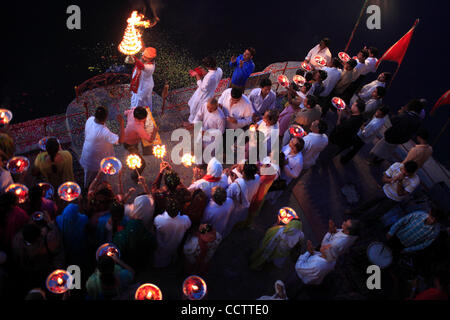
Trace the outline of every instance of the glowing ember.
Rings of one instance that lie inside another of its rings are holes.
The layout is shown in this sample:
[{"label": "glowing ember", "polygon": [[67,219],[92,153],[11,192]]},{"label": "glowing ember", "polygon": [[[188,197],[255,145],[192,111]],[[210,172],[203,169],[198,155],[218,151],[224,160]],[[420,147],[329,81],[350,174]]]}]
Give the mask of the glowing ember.
[{"label": "glowing ember", "polygon": [[181,159],[181,163],[186,167],[190,167],[191,166],[195,163],[195,156],[193,156],[190,154],[184,154]]},{"label": "glowing ember", "polygon": [[183,284],[183,294],[190,300],[200,300],[204,298],[207,292],[207,287],[206,283],[201,277],[195,276],[191,276],[187,278],[186,278]]},{"label": "glowing ember", "polygon": [[299,86],[302,87],[306,83],[306,79],[302,76],[298,75],[295,75],[293,78],[293,82]]},{"label": "glowing ember", "polygon": [[289,87],[290,82],[286,75],[280,75],[277,80],[280,85],[284,87]]},{"label": "glowing ember", "polygon": [[309,63],[304,62],[301,64],[301,68],[306,71],[308,72],[312,71],[312,69],[311,65],[307,64]]},{"label": "glowing ember", "polygon": [[344,100],[340,98],[336,97],[332,99],[332,103],[335,108],[339,110],[344,110],[346,108],[346,104]]},{"label": "glowing ember", "polygon": [[349,55],[348,54],[344,52],[340,52],[338,55],[339,59],[343,62],[344,62],[344,63],[349,61],[351,59]]},{"label": "glowing ember", "polygon": [[325,67],[327,64],[327,62],[325,58],[321,56],[315,56],[314,59],[315,63],[320,66],[323,67]]},{"label": "glowing ember", "polygon": [[137,11],[133,11],[131,16],[127,21],[128,24],[122,41],[118,47],[119,51],[126,55],[130,55],[129,56],[137,54],[143,47],[141,36],[142,36],[140,31],[137,27],[149,28],[151,23],[147,20],[143,20],[145,15],[140,14],[139,15]]},{"label": "glowing ember", "polygon": [[153,147],[153,154],[156,158],[161,159],[163,159],[165,155],[166,151],[166,149],[165,145],[157,145]]},{"label": "glowing ember", "polygon": [[107,157],[109,158],[104,158],[101,162],[100,167],[103,173],[109,175],[114,175],[120,171],[122,167],[120,160],[114,157]]},{"label": "glowing ember", "polygon": [[76,199],[80,196],[81,192],[81,189],[79,185],[74,182],[67,182],[63,184],[58,188],[58,194],[62,200],[64,200],[70,202]]},{"label": "glowing ember", "polygon": [[98,261],[99,257],[106,255],[110,257],[115,256],[120,258],[120,251],[114,244],[110,243],[105,243],[98,248],[96,254],[96,258]]},{"label": "glowing ember", "polygon": [[279,210],[278,218],[278,221],[286,225],[291,221],[294,219],[298,219],[298,215],[296,213],[293,209],[288,207],[285,207]]},{"label": "glowing ember", "polygon": [[299,125],[293,125],[289,128],[289,132],[292,138],[293,137],[302,138],[306,136],[307,134],[307,132]]},{"label": "glowing ember", "polygon": [[11,111],[4,109],[0,109],[0,123],[1,125],[5,125],[9,123],[11,121],[13,116],[12,115]]},{"label": "glowing ember", "polygon": [[23,173],[27,171],[30,165],[30,161],[25,157],[19,156],[18,157],[14,157],[8,161],[7,168],[11,173],[15,174],[19,174]]},{"label": "glowing ember", "polygon": [[142,164],[142,162],[139,156],[133,154],[128,156],[126,162],[128,167],[133,170],[140,168],[141,168]]},{"label": "glowing ember", "polygon": [[151,284],[142,284],[136,291],[135,296],[135,300],[162,300],[162,293],[160,289],[155,285]]},{"label": "glowing ember", "polygon": [[56,294],[61,294],[66,292],[71,289],[70,288],[70,284],[73,282],[73,278],[71,274],[64,270],[56,270],[50,274],[47,278],[46,282],[46,286],[49,291]]},{"label": "glowing ember", "polygon": [[15,193],[18,198],[20,204],[25,203],[27,199],[28,195],[28,189],[25,185],[19,184],[11,184],[6,188],[5,193],[11,192]]}]

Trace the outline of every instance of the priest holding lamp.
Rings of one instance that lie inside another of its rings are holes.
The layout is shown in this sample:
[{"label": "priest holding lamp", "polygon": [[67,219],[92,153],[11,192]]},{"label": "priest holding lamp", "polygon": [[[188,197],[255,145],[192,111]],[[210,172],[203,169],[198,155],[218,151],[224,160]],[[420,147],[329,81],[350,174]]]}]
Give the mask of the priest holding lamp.
[{"label": "priest holding lamp", "polygon": [[153,74],[155,70],[155,63],[154,61],[157,55],[156,48],[149,47],[144,50],[142,57],[142,61],[136,57],[130,56],[127,57],[127,63],[134,63],[135,65],[130,86],[130,90],[132,91],[131,104],[131,108],[142,106],[148,106],[152,111],[152,94],[154,85]]}]

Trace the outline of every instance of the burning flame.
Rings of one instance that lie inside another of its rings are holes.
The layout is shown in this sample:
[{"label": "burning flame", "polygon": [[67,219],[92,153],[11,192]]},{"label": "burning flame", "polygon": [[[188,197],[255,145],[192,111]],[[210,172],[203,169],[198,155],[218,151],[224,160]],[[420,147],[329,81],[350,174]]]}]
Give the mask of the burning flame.
[{"label": "burning flame", "polygon": [[152,296],[152,292],[149,290],[146,296],[146,299],[151,300],[153,295]]},{"label": "burning flame", "polygon": [[188,167],[192,166],[195,162],[195,157],[190,154],[184,154],[182,158],[181,159],[182,164],[186,167]]},{"label": "burning flame", "polygon": [[153,154],[156,158],[163,159],[165,155],[166,151],[166,149],[165,145],[155,145],[153,149]]},{"label": "burning flame", "polygon": [[151,26],[149,20],[143,20],[144,15],[140,14],[139,15],[137,11],[133,11],[131,16],[127,21],[128,24],[122,41],[118,47],[119,51],[126,55],[134,55],[141,51],[143,44],[141,38],[141,32],[137,28],[139,27],[148,28]]},{"label": "burning flame", "polygon": [[69,187],[67,190],[67,193],[70,194],[74,191]]},{"label": "burning flame", "polygon": [[62,277],[58,277],[57,280],[58,285],[63,285],[64,281]]},{"label": "burning flame", "polygon": [[257,125],[251,125],[249,129],[251,130],[249,131],[255,132],[257,128]]},{"label": "burning flame", "polygon": [[196,285],[192,285],[192,290],[197,291],[198,291],[199,287]]},{"label": "burning flame", "polygon": [[126,162],[128,167],[133,170],[139,168],[141,168],[142,164],[142,162],[139,156],[135,155],[129,155],[127,158]]},{"label": "burning flame", "polygon": [[18,189],[15,191],[16,195],[20,195],[21,193],[21,189]]}]

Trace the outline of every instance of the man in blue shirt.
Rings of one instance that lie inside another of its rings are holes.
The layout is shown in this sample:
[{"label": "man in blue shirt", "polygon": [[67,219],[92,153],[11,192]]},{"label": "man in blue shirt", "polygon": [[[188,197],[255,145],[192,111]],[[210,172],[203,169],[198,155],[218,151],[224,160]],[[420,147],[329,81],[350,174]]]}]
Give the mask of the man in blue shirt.
[{"label": "man in blue shirt", "polygon": [[250,47],[245,50],[245,52],[237,57],[233,56],[229,65],[234,68],[234,71],[232,77],[231,83],[233,87],[238,87],[244,90],[246,82],[249,77],[253,72],[255,68],[255,65],[252,60],[256,52],[254,48]]}]

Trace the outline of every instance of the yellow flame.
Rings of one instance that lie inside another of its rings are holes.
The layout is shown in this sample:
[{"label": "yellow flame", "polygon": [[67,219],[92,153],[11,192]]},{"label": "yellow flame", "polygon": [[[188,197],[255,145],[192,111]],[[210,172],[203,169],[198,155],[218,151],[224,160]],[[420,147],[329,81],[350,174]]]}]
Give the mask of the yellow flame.
[{"label": "yellow flame", "polygon": [[151,290],[149,290],[146,296],[146,299],[151,300],[153,295],[152,294]]},{"label": "yellow flame", "polygon": [[192,166],[195,162],[195,157],[190,154],[185,154],[181,159],[182,164],[187,167],[188,167]]},{"label": "yellow flame", "polygon": [[58,285],[62,285],[64,282],[62,278],[60,277],[58,277],[57,280]]},{"label": "yellow flame", "polygon": [[133,11],[131,17],[127,21],[128,24],[122,41],[119,46],[119,51],[126,55],[133,55],[137,54],[141,50],[143,46],[141,38],[141,32],[137,29],[138,27],[149,28],[151,23],[147,20],[143,20],[144,15],[140,14],[139,15],[137,11]]},{"label": "yellow flame", "polygon": [[165,145],[155,145],[153,149],[153,153],[155,157],[160,159],[164,158],[166,152],[166,148]]},{"label": "yellow flame", "polygon": [[142,164],[142,162],[139,156],[135,155],[129,155],[127,158],[126,162],[128,167],[133,170],[139,168],[141,168]]}]

